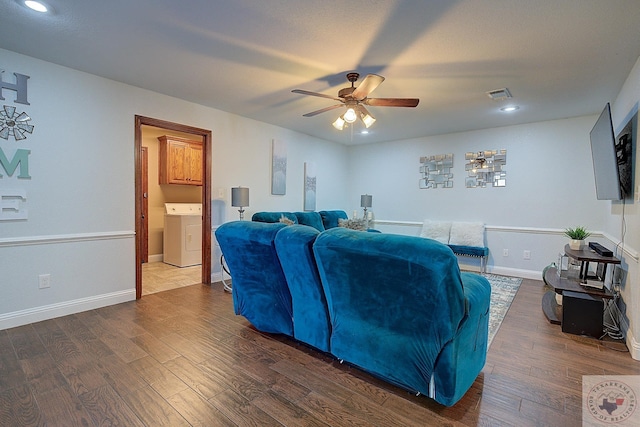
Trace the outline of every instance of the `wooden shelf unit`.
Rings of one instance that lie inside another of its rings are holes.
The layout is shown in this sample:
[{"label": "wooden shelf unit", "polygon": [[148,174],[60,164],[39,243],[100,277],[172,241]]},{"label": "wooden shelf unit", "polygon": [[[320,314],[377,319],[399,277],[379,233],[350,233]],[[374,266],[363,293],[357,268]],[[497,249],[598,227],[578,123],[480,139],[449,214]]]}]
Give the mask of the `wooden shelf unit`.
[{"label": "wooden shelf unit", "polygon": [[[610,299],[614,296],[609,289],[603,286],[602,289],[586,286],[587,279],[595,279],[604,281],[606,273],[606,266],[609,264],[620,264],[621,262],[618,258],[602,256],[588,249],[576,250],[572,250],[567,244],[563,250],[567,256],[581,262],[580,274],[578,278],[565,278],[559,276],[557,268],[553,267],[546,269],[544,276],[544,282],[550,286],[553,290],[546,292],[542,299],[542,310],[549,321],[554,324],[562,324],[562,306],[557,304],[556,299],[556,294],[562,295],[564,291],[575,292],[581,294],[585,294],[606,299]],[[600,264],[604,264],[601,278],[588,276],[589,264],[593,262]]]}]

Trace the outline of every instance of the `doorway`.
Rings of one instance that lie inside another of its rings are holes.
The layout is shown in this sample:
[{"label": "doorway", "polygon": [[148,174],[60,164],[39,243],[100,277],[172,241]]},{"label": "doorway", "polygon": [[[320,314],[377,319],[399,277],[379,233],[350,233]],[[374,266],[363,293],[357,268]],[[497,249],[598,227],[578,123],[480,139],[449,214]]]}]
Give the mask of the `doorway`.
[{"label": "doorway", "polygon": [[203,180],[201,188],[202,214],[202,249],[201,282],[205,284],[211,284],[211,208],[210,204],[211,196],[211,157],[212,135],[211,131],[156,119],[135,115],[134,157],[135,169],[135,220],[136,242],[136,299],[142,298],[142,264],[145,260],[146,242],[145,233],[149,230],[145,221],[149,217],[145,215],[144,162],[142,143],[143,126],[148,126],[195,136],[202,141],[202,176]]}]

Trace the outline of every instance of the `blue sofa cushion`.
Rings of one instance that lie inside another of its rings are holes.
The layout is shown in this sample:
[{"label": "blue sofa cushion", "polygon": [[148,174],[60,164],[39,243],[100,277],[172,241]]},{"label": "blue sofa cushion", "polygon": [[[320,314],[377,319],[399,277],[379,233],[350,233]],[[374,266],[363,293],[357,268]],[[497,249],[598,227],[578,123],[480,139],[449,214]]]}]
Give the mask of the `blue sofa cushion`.
[{"label": "blue sofa cushion", "polygon": [[312,227],[321,232],[325,230],[321,216],[318,212],[294,212],[295,217],[296,216],[298,224],[306,225]]},{"label": "blue sofa cushion", "polygon": [[286,218],[297,224],[298,222],[297,218],[295,214],[291,212],[255,212],[252,217],[252,221],[259,222],[272,223],[276,223],[280,221],[280,218],[284,216]]},{"label": "blue sofa cushion", "polygon": [[271,223],[240,221],[232,221],[224,224],[217,228],[215,234],[231,274],[233,289],[232,293],[235,313],[244,316],[260,331],[293,335],[293,328],[291,295],[276,252],[274,240],[278,232],[287,225],[280,223]]},{"label": "blue sofa cushion", "polygon": [[341,210],[332,210],[328,211],[319,211],[325,230],[338,227],[339,225],[339,219],[348,219],[348,216],[345,211]]},{"label": "blue sofa cushion", "polygon": [[443,404],[450,406],[456,403],[472,385],[486,361],[488,338],[488,329],[491,289],[487,279],[477,274],[466,272],[461,273],[468,310],[467,316],[457,333],[456,338],[446,344],[436,362],[434,369],[434,399]]},{"label": "blue sofa cushion", "polygon": [[277,234],[275,240],[276,250],[291,293],[294,324],[294,338],[326,352],[329,350],[330,324],[326,300],[318,272],[312,246],[320,232],[313,227],[302,225],[291,225],[280,230]]}]

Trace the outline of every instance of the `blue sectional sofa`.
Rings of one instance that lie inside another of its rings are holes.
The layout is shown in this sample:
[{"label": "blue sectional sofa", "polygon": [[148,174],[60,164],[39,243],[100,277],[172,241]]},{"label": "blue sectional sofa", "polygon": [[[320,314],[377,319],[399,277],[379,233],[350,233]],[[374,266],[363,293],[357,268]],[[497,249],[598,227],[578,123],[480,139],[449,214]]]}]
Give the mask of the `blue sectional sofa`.
[{"label": "blue sectional sofa", "polygon": [[340,219],[348,219],[346,212],[342,210],[328,210],[330,211],[292,212],[256,212],[252,217],[252,221],[272,223],[279,222],[281,218],[285,218],[296,224],[306,225],[314,228],[319,231],[323,231],[332,228],[338,227]]},{"label": "blue sectional sofa", "polygon": [[[481,275],[460,272],[455,255],[447,246],[431,239],[390,234],[372,233],[336,228],[321,231],[309,226],[237,221],[223,224],[215,232],[232,275],[235,313],[245,316],[258,330],[286,334],[414,393],[422,393],[447,406],[455,404],[472,385],[485,363],[487,347],[490,285]],[[292,329],[287,328],[287,315]]]}]

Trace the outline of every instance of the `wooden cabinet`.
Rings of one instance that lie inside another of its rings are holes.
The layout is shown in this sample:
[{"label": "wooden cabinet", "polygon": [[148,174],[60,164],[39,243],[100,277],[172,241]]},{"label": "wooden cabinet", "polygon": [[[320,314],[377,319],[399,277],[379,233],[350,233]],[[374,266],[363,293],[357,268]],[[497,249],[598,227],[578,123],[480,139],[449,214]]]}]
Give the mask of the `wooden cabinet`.
[{"label": "wooden cabinet", "polygon": [[160,142],[159,149],[159,183],[163,184],[202,185],[203,166],[202,147],[202,143],[197,141],[188,140],[183,138],[171,136],[162,136],[157,138]]}]

